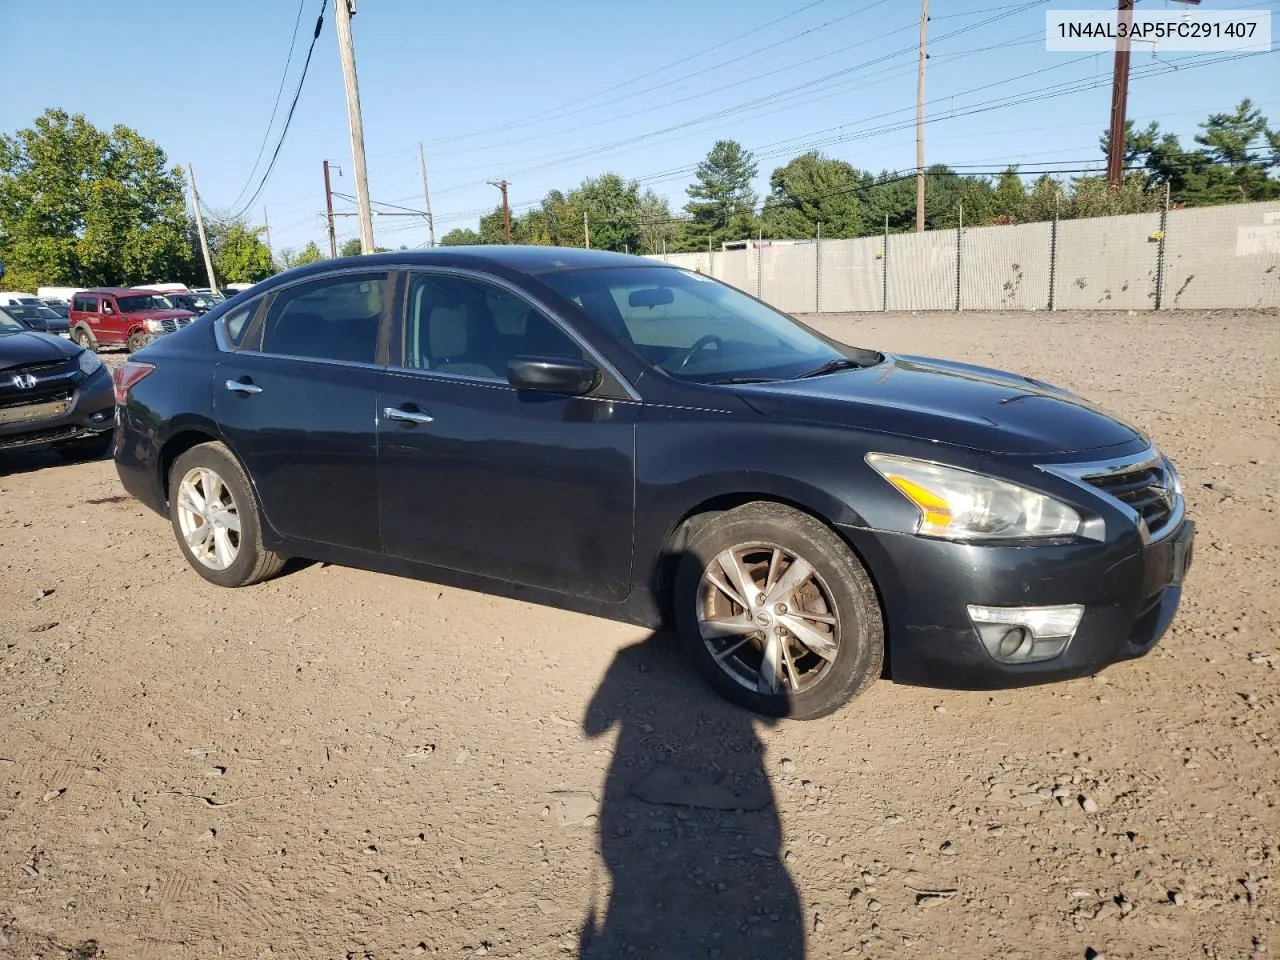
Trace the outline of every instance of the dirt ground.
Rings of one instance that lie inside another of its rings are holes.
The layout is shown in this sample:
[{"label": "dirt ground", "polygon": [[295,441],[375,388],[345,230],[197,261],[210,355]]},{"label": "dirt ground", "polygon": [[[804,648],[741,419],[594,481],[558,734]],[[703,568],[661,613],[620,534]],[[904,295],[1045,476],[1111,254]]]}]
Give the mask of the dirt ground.
[{"label": "dirt ground", "polygon": [[1275,485],[1280,454],[1280,317],[1272,313],[821,316],[815,323],[848,342],[1013,368],[1078,390],[1149,431],[1180,466],[1200,539],[1182,612],[1153,653],[1078,682],[992,693],[938,691],[879,683],[844,712],[823,721],[762,723],[718,701],[691,675],[670,638],[611,622],[352,569],[312,564],[245,591],[217,590],[186,567],[166,522],[123,496],[110,461],[68,467],[39,452],[0,461],[0,957],[495,957],[658,956],[725,957],[1241,958],[1280,950],[1280,686],[1280,533]]}]

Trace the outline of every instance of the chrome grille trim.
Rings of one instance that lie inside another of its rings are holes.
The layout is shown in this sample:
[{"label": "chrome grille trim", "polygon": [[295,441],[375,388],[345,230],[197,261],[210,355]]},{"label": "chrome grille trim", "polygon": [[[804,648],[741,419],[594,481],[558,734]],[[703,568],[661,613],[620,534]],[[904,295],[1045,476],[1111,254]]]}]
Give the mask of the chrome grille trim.
[{"label": "chrome grille trim", "polygon": [[1173,464],[1152,446],[1136,455],[1088,463],[1040,465],[1040,469],[1068,480],[1097,495],[1103,496],[1136,524],[1145,543],[1159,541],[1179,528],[1185,515],[1185,500],[1179,488],[1179,480]]}]

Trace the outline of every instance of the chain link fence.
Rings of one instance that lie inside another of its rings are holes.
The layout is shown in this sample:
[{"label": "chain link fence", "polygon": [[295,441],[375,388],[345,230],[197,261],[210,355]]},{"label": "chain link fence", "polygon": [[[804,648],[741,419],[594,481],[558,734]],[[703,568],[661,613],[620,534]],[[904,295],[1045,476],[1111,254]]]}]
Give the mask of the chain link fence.
[{"label": "chain link fence", "polygon": [[656,256],[660,259],[718,278],[789,313],[895,310],[1195,309],[1280,307],[1280,201],[1098,218],[1053,221],[1012,226],[990,226],[834,240],[747,241],[744,248]]}]

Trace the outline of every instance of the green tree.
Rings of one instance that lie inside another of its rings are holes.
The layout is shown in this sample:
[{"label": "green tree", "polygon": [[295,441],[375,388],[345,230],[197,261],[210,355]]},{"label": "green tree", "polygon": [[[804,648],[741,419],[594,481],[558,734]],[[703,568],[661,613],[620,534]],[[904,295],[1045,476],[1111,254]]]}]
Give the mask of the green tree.
[{"label": "green tree", "polygon": [[212,256],[215,272],[221,282],[233,282],[256,283],[276,273],[270,249],[259,239],[265,228],[259,227],[251,228],[241,221],[235,221],[228,226]]},{"label": "green tree", "polygon": [[0,258],[9,266],[9,285],[29,288],[54,284],[110,285],[139,282],[191,272],[182,170],[169,167],[165,151],[130,128],[119,124],[106,132],[95,127],[82,116],[51,108],[15,135],[0,135]]},{"label": "green tree", "polygon": [[994,223],[1011,224],[1024,222],[1027,211],[1027,192],[1024,184],[1015,167],[1009,166],[1001,175],[991,196],[991,206]]},{"label": "green tree", "polygon": [[1163,202],[1162,194],[1149,190],[1143,173],[1134,170],[1125,177],[1119,189],[1110,188],[1105,176],[1086,176],[1076,178],[1073,182],[1068,216],[1075,218],[1110,216],[1158,210]]},{"label": "green tree", "polygon": [[755,207],[757,198],[751,185],[758,168],[751,153],[734,140],[722,140],[717,142],[695,171],[696,182],[687,187],[689,200],[685,208],[691,218],[682,229],[682,243],[686,248],[699,249],[752,235],[755,231]]},{"label": "green tree", "polygon": [[362,252],[362,244],[360,238],[351,238],[344,242],[339,248],[339,257],[346,257],[359,256]]},{"label": "green tree", "polygon": [[571,215],[581,220],[584,211],[590,226],[590,240],[592,249],[638,252],[644,242],[639,227],[641,198],[638,184],[634,181],[627,182],[617,173],[606,173],[598,177],[586,179],[566,197]]},{"label": "green tree", "polygon": [[288,250],[282,251],[282,257],[286,258],[286,267],[290,268],[302,266],[327,259],[318,244],[314,241],[310,241],[299,251],[295,254]]},{"label": "green tree", "polygon": [[1039,176],[1026,196],[1024,207],[1024,222],[1038,222],[1052,220],[1055,216],[1066,217],[1070,215],[1069,201],[1061,183],[1049,174],[1045,173]]},{"label": "green tree", "polygon": [[483,242],[479,234],[468,228],[454,228],[445,234],[439,241],[441,246],[452,246],[477,245]]},{"label": "green tree", "polygon": [[863,231],[861,194],[865,178],[848,162],[824,157],[817,151],[810,151],[773,170],[770,179],[771,194],[764,200],[763,229],[768,236],[781,239],[801,239],[815,236],[820,223],[823,237],[844,238],[860,236]]},{"label": "green tree", "polygon": [[658,195],[652,189],[646,189],[639,199],[637,211],[637,226],[640,239],[638,252],[645,254],[661,254],[674,248],[677,240],[679,224],[673,218],[667,199]]}]

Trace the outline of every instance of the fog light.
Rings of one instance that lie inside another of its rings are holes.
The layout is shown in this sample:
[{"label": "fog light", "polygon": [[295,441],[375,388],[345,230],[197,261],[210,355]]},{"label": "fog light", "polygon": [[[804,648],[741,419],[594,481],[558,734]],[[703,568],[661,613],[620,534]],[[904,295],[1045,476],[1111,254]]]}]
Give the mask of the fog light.
[{"label": "fog light", "polygon": [[1044,607],[993,607],[968,605],[968,613],[986,649],[998,661],[1010,663],[1028,663],[1051,659],[1063,653],[1074,635],[1084,612],[1083,605],[1068,605]]}]

